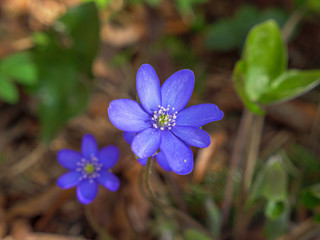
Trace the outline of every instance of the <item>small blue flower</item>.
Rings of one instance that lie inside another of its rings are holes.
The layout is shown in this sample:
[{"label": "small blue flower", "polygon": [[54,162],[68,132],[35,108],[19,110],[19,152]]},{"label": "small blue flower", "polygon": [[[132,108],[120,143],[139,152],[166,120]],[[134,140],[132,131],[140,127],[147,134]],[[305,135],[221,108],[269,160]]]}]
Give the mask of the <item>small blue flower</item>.
[{"label": "small blue flower", "polygon": [[117,176],[110,172],[109,169],[113,167],[118,160],[119,156],[119,151],[117,147],[110,145],[99,150],[95,139],[91,134],[86,134],[82,139],[81,153],[73,150],[65,149],[58,151],[57,158],[61,165],[71,171],[61,176],[57,181],[57,184],[60,188],[65,189],[71,188],[77,185],[77,196],[79,201],[84,204],[88,204],[92,202],[96,196],[98,191],[98,183],[111,191],[117,191],[120,185],[120,182]]},{"label": "small blue flower", "polygon": [[190,148],[192,146],[203,148],[209,146],[211,140],[209,135],[203,130],[200,127],[208,123],[222,119],[223,113],[215,104],[202,104],[189,107],[184,109],[190,98],[194,88],[195,80],[193,72],[187,69],[181,70],[171,75],[160,87],[160,81],[155,71],[152,66],[148,64],[144,64],[139,68],[136,78],[136,83],[137,91],[141,104],[129,99],[119,99],[111,102],[108,109],[108,116],[113,125],[119,129],[126,132],[137,133],[134,137],[131,144],[131,148],[135,155],[141,158],[147,158],[153,155],[160,149],[160,157],[162,154],[171,170],[176,173],[182,175],[190,173],[193,169],[193,154]]}]

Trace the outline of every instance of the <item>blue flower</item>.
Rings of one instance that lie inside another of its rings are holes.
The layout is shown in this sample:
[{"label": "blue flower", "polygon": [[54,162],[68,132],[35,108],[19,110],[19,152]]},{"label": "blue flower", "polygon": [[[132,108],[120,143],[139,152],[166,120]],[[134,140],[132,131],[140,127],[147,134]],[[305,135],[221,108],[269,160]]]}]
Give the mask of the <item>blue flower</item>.
[{"label": "blue flower", "polygon": [[98,191],[98,183],[111,191],[117,191],[120,185],[120,182],[117,176],[110,172],[109,169],[113,167],[118,160],[119,156],[119,151],[117,147],[110,145],[99,150],[95,139],[91,134],[86,134],[82,139],[81,153],[73,150],[65,149],[58,151],[57,158],[61,165],[71,171],[61,176],[57,181],[57,184],[60,188],[65,189],[71,188],[77,185],[77,196],[79,201],[84,204],[88,204],[92,202],[96,196]]},{"label": "blue flower", "polygon": [[[158,163],[160,167],[166,171],[172,171],[165,156],[162,152],[159,152],[154,155],[154,156]],[[136,133],[130,132],[125,132],[123,133],[124,139],[125,139],[127,143],[131,144],[133,140],[134,136],[135,138]],[[148,158],[137,158],[138,162],[142,165],[145,166],[147,163]]]},{"label": "blue flower", "polygon": [[152,66],[148,64],[143,64],[137,72],[136,81],[137,91],[141,104],[129,99],[118,99],[111,102],[108,109],[108,116],[113,125],[119,129],[126,132],[137,133],[134,137],[131,144],[131,149],[138,158],[147,158],[153,155],[160,149],[160,152],[166,160],[171,170],[176,173],[182,175],[190,173],[193,169],[193,154],[190,148],[192,146],[203,148],[209,146],[211,140],[209,135],[203,130],[199,128],[208,123],[222,119],[223,113],[215,104],[202,104],[189,107],[184,109],[188,102],[193,92],[195,80],[193,72],[187,69],[178,71],[172,75],[165,81],[161,87],[159,79],[155,71]]}]

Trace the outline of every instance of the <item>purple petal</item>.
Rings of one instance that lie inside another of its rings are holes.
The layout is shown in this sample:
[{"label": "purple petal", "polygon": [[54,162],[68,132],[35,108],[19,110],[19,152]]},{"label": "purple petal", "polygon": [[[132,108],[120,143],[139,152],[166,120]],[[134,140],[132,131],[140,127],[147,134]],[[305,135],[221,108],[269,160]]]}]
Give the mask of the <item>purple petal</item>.
[{"label": "purple petal", "polygon": [[150,118],[149,114],[142,109],[141,105],[136,102],[132,100],[126,99],[118,99],[111,102],[108,109],[108,115],[111,122],[114,126],[123,131],[130,132],[139,132],[149,127],[150,127]]},{"label": "purple petal", "polygon": [[137,134],[133,132],[123,132],[123,136],[125,140],[128,144],[131,144],[135,135]]},{"label": "purple petal", "polygon": [[87,179],[80,182],[77,188],[77,196],[79,201],[83,204],[88,204],[92,202],[96,196],[98,191],[98,185],[95,181]]},{"label": "purple petal", "polygon": [[83,136],[82,141],[81,150],[83,155],[86,159],[90,159],[92,155],[96,155],[98,151],[98,146],[96,141],[94,137],[90,134],[87,134]]},{"label": "purple petal", "polygon": [[72,171],[67,173],[66,173],[59,178],[58,178],[56,182],[59,188],[66,189],[71,188],[77,185],[80,181],[80,179],[82,175],[80,172]]},{"label": "purple petal", "polygon": [[97,179],[97,182],[108,189],[113,192],[118,190],[119,186],[120,186],[120,182],[118,177],[112,173],[106,171],[102,171],[101,170],[100,175]]},{"label": "purple petal", "polygon": [[176,126],[171,129],[171,130],[174,134],[186,143],[192,146],[198,147],[200,148],[204,148],[209,146],[211,142],[211,139],[207,132],[201,129],[196,127],[184,126]]},{"label": "purple petal", "polygon": [[161,140],[161,131],[157,129],[152,128],[148,128],[135,136],[132,142],[131,148],[135,155],[139,157],[140,158],[146,158],[152,156],[158,150]]},{"label": "purple petal", "polygon": [[212,104],[198,104],[200,105],[195,105],[182,110],[182,111],[177,114],[176,125],[185,126],[189,126],[200,127],[206,124],[214,121],[221,120],[223,117],[223,113],[216,105]]},{"label": "purple petal", "polygon": [[143,107],[147,112],[151,114],[154,111],[158,109],[158,105],[161,105],[161,101],[160,82],[158,77],[154,69],[151,65],[147,64],[143,64],[139,69],[137,73],[136,80],[136,86],[138,95],[141,103]]},{"label": "purple petal", "polygon": [[81,161],[82,156],[79,152],[71,150],[65,149],[61,150],[60,150],[57,155],[57,159],[60,164],[67,169],[71,170],[75,170],[77,168],[77,164],[80,160]]},{"label": "purple petal", "polygon": [[148,158],[140,158],[136,159],[142,166],[145,166],[147,163]]},{"label": "purple petal", "polygon": [[166,171],[172,171],[168,163],[168,161],[165,155],[160,151],[156,156],[155,155],[157,161],[161,168],[162,168]]},{"label": "purple petal", "polygon": [[174,107],[176,111],[179,111],[185,107],[189,100],[192,94],[194,88],[195,80],[194,75],[192,71],[187,69],[185,69],[177,72],[176,72],[167,79],[164,83],[161,88],[162,98],[162,106],[167,107],[169,104],[171,108]]},{"label": "purple petal", "polygon": [[102,148],[98,153],[98,158],[100,163],[103,164],[102,169],[109,169],[113,167],[116,163],[118,161],[119,155],[119,150],[116,146],[110,145],[109,146]]},{"label": "purple petal", "polygon": [[185,143],[180,140],[169,131],[163,131],[162,136],[162,140],[160,146],[160,150],[165,156],[172,171],[180,175],[185,175],[190,173],[193,169],[193,154],[191,150]]}]

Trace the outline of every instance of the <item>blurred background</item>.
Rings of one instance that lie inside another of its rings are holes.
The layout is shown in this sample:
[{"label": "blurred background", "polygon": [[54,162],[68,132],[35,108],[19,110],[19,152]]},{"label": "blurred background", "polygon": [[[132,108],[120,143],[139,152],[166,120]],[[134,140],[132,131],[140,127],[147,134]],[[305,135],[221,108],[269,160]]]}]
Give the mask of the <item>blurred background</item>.
[{"label": "blurred background", "polygon": [[[294,28],[287,42],[289,68],[314,69],[320,67],[320,1],[315,0],[83,0],[1,0],[0,5],[0,239],[166,239],[237,239],[234,232],[239,226],[236,211],[239,207],[242,163],[234,164],[232,158],[237,157],[236,145],[246,140],[241,123],[245,109],[234,88],[232,77],[233,68],[241,53],[249,28],[272,17],[282,27],[289,22]],[[284,103],[267,106],[257,163],[254,170],[252,189],[248,195],[253,203],[242,205],[247,224],[238,238],[249,240],[278,239],[320,239],[320,210],[320,160],[320,124],[319,86],[303,96]],[[136,98],[135,77],[137,70],[143,62],[151,64],[157,72],[161,82],[180,69],[188,68],[194,71],[196,79],[195,90],[189,104],[214,103],[225,113],[221,121],[209,124],[203,128],[211,135],[212,143],[207,149],[194,149],[195,169],[187,177],[165,172],[154,163],[152,174],[152,184],[159,197],[199,223],[194,223],[152,205],[141,191],[140,175],[143,168],[135,159],[121,132],[110,123],[107,116],[108,102],[117,98]],[[66,171],[57,163],[56,154],[62,148],[79,150],[82,136],[87,133],[94,134],[100,147],[113,144],[120,148],[120,158],[113,171],[121,178],[121,190],[112,193],[102,187],[95,201],[86,208],[77,201],[74,189],[63,191],[56,186],[55,180]],[[285,196],[285,204],[272,209],[270,214],[270,195],[260,193],[261,188],[270,189],[277,188],[278,194]],[[271,158],[281,158],[281,167],[269,171],[265,164]],[[225,193],[227,182],[231,178],[233,183],[231,195]],[[109,237],[97,232],[97,228],[108,233]],[[258,176],[264,176],[263,184]]]}]

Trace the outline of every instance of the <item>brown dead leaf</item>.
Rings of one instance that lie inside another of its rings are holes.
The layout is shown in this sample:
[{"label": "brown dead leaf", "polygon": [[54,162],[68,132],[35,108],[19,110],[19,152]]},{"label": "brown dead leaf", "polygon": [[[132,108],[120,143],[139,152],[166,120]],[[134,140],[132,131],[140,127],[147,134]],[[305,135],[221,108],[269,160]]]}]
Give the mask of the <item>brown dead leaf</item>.
[{"label": "brown dead leaf", "polygon": [[32,0],[4,0],[1,5],[2,5],[3,11],[7,13],[7,14],[14,15],[14,16],[22,14],[27,12],[28,6]]},{"label": "brown dead leaf", "polygon": [[66,6],[59,1],[49,0],[34,0],[30,2],[29,7],[29,11],[33,21],[33,26],[35,23],[35,21],[41,24],[47,25],[51,25],[59,16],[66,12]]},{"label": "brown dead leaf", "polygon": [[61,192],[61,190],[56,186],[50,187],[48,191],[41,193],[43,194],[36,195],[32,198],[27,200],[24,200],[14,205],[9,209],[7,213],[6,218],[8,220],[12,219],[17,216],[28,217],[33,217],[42,213],[46,211],[46,210],[57,198]]},{"label": "brown dead leaf", "polygon": [[198,151],[198,153],[197,157],[195,161],[195,166],[194,170],[193,179],[196,182],[201,182],[206,173],[207,170],[210,169],[209,165],[212,158],[215,153],[220,149],[222,145],[224,145],[227,139],[227,136],[225,132],[220,131],[220,132],[215,133],[210,135],[212,140],[211,144],[206,148],[203,148]]},{"label": "brown dead leaf", "polygon": [[[30,233],[27,237],[22,240],[85,240],[85,238],[81,237],[70,237],[62,235],[55,234],[37,233]],[[17,239],[12,236],[9,236],[3,239],[4,240],[20,240],[18,239]]]},{"label": "brown dead leaf", "polygon": [[146,26],[140,23],[133,23],[133,24],[126,26],[122,27],[118,27],[111,24],[106,24],[102,27],[101,32],[101,38],[104,43],[107,43],[115,47],[123,47],[131,45],[139,41],[144,37],[146,33]]},{"label": "brown dead leaf", "polygon": [[25,219],[18,219],[13,222],[11,230],[11,237],[16,240],[23,240],[27,239],[29,235],[32,231],[29,221],[28,221]]},{"label": "brown dead leaf", "polygon": [[311,129],[313,122],[316,117],[317,110],[317,106],[312,103],[308,103],[297,99],[298,100],[294,100],[284,103],[275,105],[271,105],[268,109],[268,114],[272,119],[277,121],[283,124],[291,127],[300,131],[307,131]]}]

